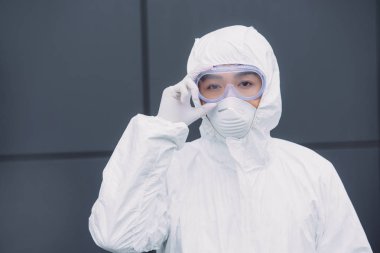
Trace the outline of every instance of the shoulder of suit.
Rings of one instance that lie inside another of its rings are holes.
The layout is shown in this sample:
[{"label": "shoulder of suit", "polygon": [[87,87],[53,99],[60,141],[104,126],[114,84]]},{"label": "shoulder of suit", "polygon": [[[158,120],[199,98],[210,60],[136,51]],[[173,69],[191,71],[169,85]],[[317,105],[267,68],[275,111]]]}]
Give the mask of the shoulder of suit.
[{"label": "shoulder of suit", "polygon": [[309,148],[304,146],[287,140],[276,138],[272,138],[275,147],[280,154],[282,154],[283,159],[289,158],[290,159],[312,167],[316,166],[320,168],[329,168],[333,167],[332,163],[327,159],[315,151]]}]

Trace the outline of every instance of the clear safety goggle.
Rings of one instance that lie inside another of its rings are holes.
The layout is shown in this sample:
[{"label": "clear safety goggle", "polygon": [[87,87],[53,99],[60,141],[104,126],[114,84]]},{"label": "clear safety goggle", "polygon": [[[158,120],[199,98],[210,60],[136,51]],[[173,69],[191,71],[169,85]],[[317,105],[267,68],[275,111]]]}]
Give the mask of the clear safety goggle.
[{"label": "clear safety goggle", "polygon": [[[194,81],[198,86],[200,99],[207,103],[216,103],[229,96],[237,97],[243,100],[255,100],[262,96],[265,89],[266,83],[265,77],[262,71],[256,67],[251,65],[230,65],[226,66],[222,65],[218,65],[213,67],[210,69],[200,73],[195,79]],[[220,75],[224,73],[232,73],[233,75],[227,80],[225,75]]]}]

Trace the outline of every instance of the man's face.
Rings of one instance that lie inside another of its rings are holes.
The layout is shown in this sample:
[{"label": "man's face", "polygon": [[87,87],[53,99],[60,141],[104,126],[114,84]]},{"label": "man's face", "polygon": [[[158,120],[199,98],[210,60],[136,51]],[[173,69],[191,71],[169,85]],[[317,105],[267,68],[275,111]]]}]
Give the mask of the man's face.
[{"label": "man's face", "polygon": [[[199,80],[198,85],[199,90],[202,95],[208,98],[214,98],[219,95],[223,93],[229,84],[233,85],[234,90],[241,95],[247,95],[247,97],[252,96],[251,94],[258,93],[262,85],[262,82],[260,78],[256,73],[250,72],[227,72],[225,73],[209,74],[204,76]],[[256,108],[258,107],[261,99],[259,98],[253,100],[244,100],[249,103]],[[205,104],[205,102],[201,100],[201,105]]]}]

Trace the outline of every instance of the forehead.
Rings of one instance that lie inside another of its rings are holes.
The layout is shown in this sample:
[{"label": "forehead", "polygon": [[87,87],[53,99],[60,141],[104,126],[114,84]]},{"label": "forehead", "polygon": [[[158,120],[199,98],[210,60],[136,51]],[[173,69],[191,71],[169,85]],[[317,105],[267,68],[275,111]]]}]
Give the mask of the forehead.
[{"label": "forehead", "polygon": [[230,79],[231,80],[235,78],[242,77],[247,78],[258,79],[265,82],[265,78],[260,69],[255,66],[251,65],[237,64],[227,64],[223,65],[217,65],[213,67],[198,74],[194,80],[195,82],[199,82],[201,80],[207,80],[211,78],[215,79],[216,78]]},{"label": "forehead", "polygon": [[242,71],[240,72],[229,72],[213,73],[209,73],[205,74],[199,78],[199,81],[202,81],[210,79],[224,79],[243,78],[241,77],[248,78],[259,78],[259,75],[254,72],[250,71]]}]

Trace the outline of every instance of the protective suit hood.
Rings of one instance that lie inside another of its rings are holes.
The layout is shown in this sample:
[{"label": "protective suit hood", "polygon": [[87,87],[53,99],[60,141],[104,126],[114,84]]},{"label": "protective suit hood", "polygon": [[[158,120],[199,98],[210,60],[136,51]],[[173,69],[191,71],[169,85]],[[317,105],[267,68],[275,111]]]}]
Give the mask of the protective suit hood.
[{"label": "protective suit hood", "polygon": [[[216,65],[227,64],[244,64],[253,65],[262,70],[266,78],[267,86],[260,101],[250,133],[242,139],[229,139],[225,140],[216,133],[208,119],[205,116],[200,127],[201,136],[205,138],[211,138],[226,141],[228,147],[235,158],[231,146],[236,147],[240,143],[246,147],[249,146],[250,153],[245,154],[244,159],[236,159],[240,162],[249,163],[255,167],[259,167],[263,166],[268,157],[267,143],[270,138],[270,131],[276,127],[280,119],[282,110],[280,87],[279,69],[276,57],[268,41],[252,26],[248,27],[239,25],[234,25],[216,30],[196,39],[188,59],[187,68],[188,75],[195,76],[201,72]],[[248,157],[250,159],[242,161]]]}]

